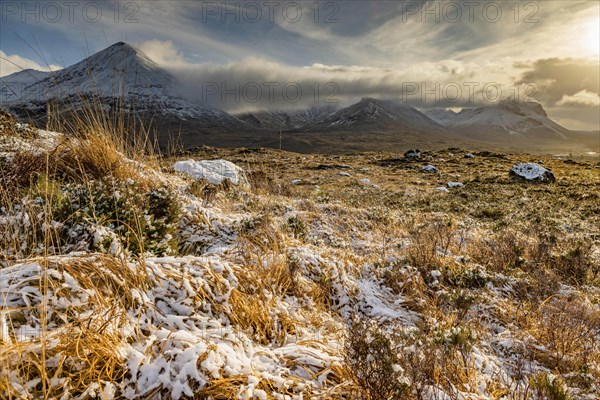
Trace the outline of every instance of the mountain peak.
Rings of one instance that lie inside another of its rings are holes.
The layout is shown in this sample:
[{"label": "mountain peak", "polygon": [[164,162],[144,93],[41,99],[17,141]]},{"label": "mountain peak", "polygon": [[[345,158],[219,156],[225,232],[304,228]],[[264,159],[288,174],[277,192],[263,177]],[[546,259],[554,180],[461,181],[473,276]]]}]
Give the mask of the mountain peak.
[{"label": "mountain peak", "polygon": [[140,82],[140,80],[148,84],[153,83],[165,85],[171,80],[169,74],[162,69],[141,50],[131,45],[121,41],[114,44],[90,56],[69,68],[72,69],[82,71],[86,74],[100,78],[99,74],[121,79],[124,77],[126,82]]},{"label": "mountain peak", "polygon": [[87,60],[93,60],[98,59],[111,58],[110,62],[111,61],[119,61],[117,60],[112,60],[113,55],[122,58],[120,59],[131,58],[137,58],[143,61],[144,63],[155,64],[154,62],[150,60],[146,54],[142,51],[125,42],[117,42],[83,60],[84,63]]},{"label": "mountain peak", "polygon": [[526,135],[530,138],[560,138],[564,139],[569,132],[566,128],[551,120],[540,103],[533,101],[522,102],[510,99],[506,99],[494,104],[475,108],[466,108],[457,113],[452,113],[445,111],[430,111],[427,115],[441,124],[449,128],[478,138],[481,132],[488,132],[488,138],[501,141],[506,140],[507,135]]},{"label": "mountain peak", "polygon": [[498,103],[498,107],[504,110],[514,113],[518,115],[529,115],[533,114],[542,116],[547,118],[547,114],[543,107],[540,103],[533,101],[528,101],[520,102],[516,100],[511,99],[507,99]]},{"label": "mountain peak", "polygon": [[20,91],[17,96],[11,92],[5,96],[1,92],[0,100],[15,103],[25,103],[32,100],[67,99],[71,97],[90,94],[102,97],[144,97],[152,96],[157,99],[170,93],[175,79],[165,70],[160,67],[142,51],[124,42],[117,42],[75,64],[54,73],[35,71],[24,71],[10,76],[10,81],[28,83],[27,91]]}]

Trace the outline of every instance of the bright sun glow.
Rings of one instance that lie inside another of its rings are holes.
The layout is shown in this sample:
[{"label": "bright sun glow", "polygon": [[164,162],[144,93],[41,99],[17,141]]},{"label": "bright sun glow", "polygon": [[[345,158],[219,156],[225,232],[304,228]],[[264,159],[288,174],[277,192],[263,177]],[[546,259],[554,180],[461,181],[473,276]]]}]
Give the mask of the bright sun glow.
[{"label": "bright sun glow", "polygon": [[600,54],[600,25],[599,21],[595,18],[595,19],[586,24],[584,41],[585,39],[585,46],[587,49],[595,54]]}]

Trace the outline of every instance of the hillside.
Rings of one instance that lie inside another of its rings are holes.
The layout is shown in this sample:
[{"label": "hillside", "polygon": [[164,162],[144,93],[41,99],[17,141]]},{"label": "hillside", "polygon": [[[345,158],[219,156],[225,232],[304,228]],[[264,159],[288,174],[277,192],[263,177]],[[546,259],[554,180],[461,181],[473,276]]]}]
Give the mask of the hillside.
[{"label": "hillside", "polygon": [[[420,159],[408,160],[399,154],[307,155],[263,149],[205,149],[169,159],[145,154],[123,142],[119,130],[84,120],[78,138],[32,129],[1,113],[0,152],[0,335],[0,392],[8,398],[203,399],[597,399],[600,393],[600,168],[593,163],[551,158],[453,149],[422,153]],[[542,162],[556,177],[556,183],[542,184],[517,181],[508,175],[513,164],[526,161]],[[429,163],[437,168],[435,172],[421,171]]]},{"label": "hillside", "polygon": [[314,106],[303,109],[288,111],[267,111],[248,113],[242,113],[236,117],[257,128],[274,131],[300,129],[313,124],[318,123],[329,117],[338,110],[337,106],[333,104],[332,105]]}]

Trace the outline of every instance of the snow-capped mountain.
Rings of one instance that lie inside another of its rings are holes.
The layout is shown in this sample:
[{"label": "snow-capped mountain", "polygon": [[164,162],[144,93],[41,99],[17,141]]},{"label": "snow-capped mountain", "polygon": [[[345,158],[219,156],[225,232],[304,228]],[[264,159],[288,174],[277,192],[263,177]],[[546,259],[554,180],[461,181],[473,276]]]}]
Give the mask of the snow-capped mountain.
[{"label": "snow-capped mountain", "polygon": [[[141,116],[150,116],[157,122],[156,118],[165,119],[172,125],[178,121],[193,121],[197,130],[204,132],[216,128],[220,130],[247,130],[252,128],[224,111],[202,104],[189,101],[176,95],[173,90],[177,80],[168,72],[160,67],[141,51],[124,42],[119,42],[71,66],[55,72],[44,72],[29,70],[19,72],[2,78],[0,83],[6,90],[1,104],[21,117],[35,120],[43,119],[46,114],[48,101],[61,105],[61,110],[76,111],[90,103],[83,100],[94,98],[94,104],[100,103],[105,109],[131,111]],[[19,87],[17,91],[10,88]]]},{"label": "snow-capped mountain", "polygon": [[334,113],[339,109],[337,105],[333,104],[313,106],[305,109],[289,111],[265,111],[241,114],[236,117],[254,127],[273,131],[284,130],[284,131],[303,128],[309,125],[319,123],[323,121]]},{"label": "snow-capped mountain", "polygon": [[131,95],[166,95],[173,81],[172,77],[151,60],[142,52],[123,42],[119,42],[71,66],[52,73],[31,72],[32,70],[18,72],[2,79],[3,84],[8,84],[20,81],[25,74],[32,78],[39,74],[41,79],[34,80],[27,85],[22,92],[3,100],[9,103],[22,103],[30,101],[46,101],[50,99],[60,99],[75,95],[92,95],[100,97],[127,97]]},{"label": "snow-capped mountain", "polygon": [[495,104],[478,108],[464,109],[457,113],[450,110],[431,110],[426,113],[433,120],[456,132],[472,136],[478,136],[482,139],[500,139],[508,137],[542,137],[548,139],[566,139],[570,131],[550,119],[540,103],[534,102],[518,102],[511,100],[505,100]]},{"label": "snow-capped mountain", "polygon": [[289,111],[267,111],[241,114],[237,117],[254,127],[274,131],[322,132],[335,131],[354,131],[375,132],[379,131],[414,132],[429,132],[436,133],[445,132],[445,128],[414,108],[401,102],[390,100],[380,100],[372,98],[362,98],[359,102],[340,109],[335,105],[315,106],[303,110]]},{"label": "snow-capped mountain", "polygon": [[363,130],[372,132],[386,130],[441,133],[445,131],[444,127],[429,118],[413,107],[397,101],[389,100],[380,100],[372,98],[362,98],[359,102],[338,111],[325,118],[322,122],[314,124],[305,128],[311,130]]}]

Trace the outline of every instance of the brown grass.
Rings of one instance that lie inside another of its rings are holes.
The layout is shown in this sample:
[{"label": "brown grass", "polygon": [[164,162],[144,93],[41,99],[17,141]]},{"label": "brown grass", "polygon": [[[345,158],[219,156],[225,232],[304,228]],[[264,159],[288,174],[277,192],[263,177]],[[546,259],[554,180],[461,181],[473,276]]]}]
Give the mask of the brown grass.
[{"label": "brown grass", "polygon": [[[118,350],[123,338],[120,328],[125,323],[127,310],[138,304],[131,294],[132,288],[143,289],[150,287],[150,280],[142,268],[133,269],[118,259],[104,255],[82,257],[52,258],[36,260],[44,266],[39,276],[24,282],[16,282],[13,289],[17,292],[37,287],[41,296],[32,305],[4,311],[9,313],[9,323],[16,329],[28,322],[25,314],[37,321],[41,330],[32,341],[12,341],[2,344],[1,368],[12,373],[11,381],[17,380],[23,384],[37,380],[38,384],[28,389],[29,395],[35,398],[58,398],[69,392],[73,396],[84,393],[93,384],[99,384],[100,390],[110,383],[120,381],[125,373],[122,356]],[[68,296],[61,277],[67,274],[78,283],[80,289],[91,295],[85,307],[47,308],[47,298],[54,296]],[[8,375],[3,374],[0,384],[0,391],[10,398],[20,398],[17,388],[9,383]]]}]

